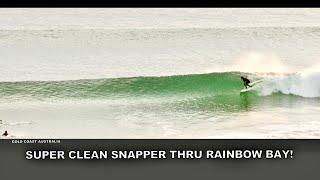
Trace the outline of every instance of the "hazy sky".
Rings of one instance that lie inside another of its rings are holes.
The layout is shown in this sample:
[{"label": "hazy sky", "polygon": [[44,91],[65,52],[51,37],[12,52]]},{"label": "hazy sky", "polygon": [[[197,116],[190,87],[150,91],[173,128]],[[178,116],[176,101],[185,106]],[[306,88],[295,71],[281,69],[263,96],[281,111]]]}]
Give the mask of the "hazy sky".
[{"label": "hazy sky", "polygon": [[320,9],[284,8],[269,9],[257,8],[246,9],[242,8],[233,9],[229,8],[225,9],[203,8],[160,8],[156,9],[152,8],[102,8],[96,9],[72,8],[58,8],[54,9],[44,8],[19,9],[7,8],[2,8],[0,11],[0,29],[68,29],[91,28],[181,28],[199,28],[222,27],[254,27],[277,26],[320,26]]}]

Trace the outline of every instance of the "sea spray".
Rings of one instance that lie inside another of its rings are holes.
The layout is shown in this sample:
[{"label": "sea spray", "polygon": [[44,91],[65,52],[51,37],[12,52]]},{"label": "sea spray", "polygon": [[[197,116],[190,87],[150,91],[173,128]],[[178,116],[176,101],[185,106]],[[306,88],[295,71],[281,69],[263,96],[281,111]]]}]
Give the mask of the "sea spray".
[{"label": "sea spray", "polygon": [[252,51],[250,52],[242,53],[242,54],[239,58],[235,59],[234,64],[231,68],[235,71],[247,72],[254,73],[267,73],[271,72],[278,73],[286,73],[292,71],[290,66],[284,64],[278,56],[273,53],[267,52],[256,51]]},{"label": "sea spray", "polygon": [[273,76],[265,77],[265,78],[264,82],[259,85],[256,89],[259,95],[265,96],[268,95],[279,92],[279,93],[296,95],[309,98],[320,97],[320,74],[318,66],[313,66],[315,67],[309,68],[301,72],[290,74],[282,74]]}]

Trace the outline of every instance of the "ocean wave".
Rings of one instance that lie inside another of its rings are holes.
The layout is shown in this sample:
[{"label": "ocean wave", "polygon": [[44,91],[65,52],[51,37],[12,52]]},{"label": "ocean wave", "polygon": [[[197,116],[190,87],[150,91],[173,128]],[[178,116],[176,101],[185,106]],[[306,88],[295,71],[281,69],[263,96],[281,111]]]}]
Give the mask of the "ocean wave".
[{"label": "ocean wave", "polygon": [[263,81],[252,88],[251,93],[263,96],[271,95],[275,93],[290,94],[305,97],[320,97],[320,73],[315,71],[304,71],[306,72],[285,74],[275,73],[253,73],[231,72],[202,74],[182,75],[173,76],[153,77],[113,78],[115,79],[92,79],[64,81],[37,81],[15,82],[1,82],[0,85],[1,90],[0,95],[2,99],[9,100],[34,99],[38,100],[55,99],[115,99],[119,98],[160,97],[188,97],[192,98],[199,97],[222,96],[239,96],[239,93],[243,86],[240,76],[245,75],[254,82],[258,80]]}]

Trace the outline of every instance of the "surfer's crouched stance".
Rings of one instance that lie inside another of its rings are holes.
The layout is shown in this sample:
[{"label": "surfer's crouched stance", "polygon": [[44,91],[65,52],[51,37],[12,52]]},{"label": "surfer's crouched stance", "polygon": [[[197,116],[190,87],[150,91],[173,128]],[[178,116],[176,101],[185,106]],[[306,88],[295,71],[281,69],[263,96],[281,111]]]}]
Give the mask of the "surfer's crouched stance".
[{"label": "surfer's crouched stance", "polygon": [[248,88],[246,87],[253,87],[249,85],[250,81],[250,80],[242,76],[241,77],[241,78],[243,82],[246,89]]}]

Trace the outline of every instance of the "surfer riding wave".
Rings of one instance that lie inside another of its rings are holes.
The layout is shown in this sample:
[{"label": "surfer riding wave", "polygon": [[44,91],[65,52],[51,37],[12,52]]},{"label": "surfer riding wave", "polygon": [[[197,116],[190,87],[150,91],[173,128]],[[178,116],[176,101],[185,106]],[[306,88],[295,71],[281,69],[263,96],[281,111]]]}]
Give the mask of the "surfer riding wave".
[{"label": "surfer riding wave", "polygon": [[247,90],[248,87],[252,87],[250,84],[249,86],[250,80],[242,76],[241,77],[241,78],[244,84],[244,86]]}]

